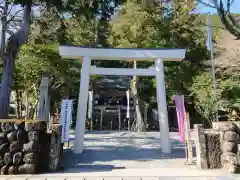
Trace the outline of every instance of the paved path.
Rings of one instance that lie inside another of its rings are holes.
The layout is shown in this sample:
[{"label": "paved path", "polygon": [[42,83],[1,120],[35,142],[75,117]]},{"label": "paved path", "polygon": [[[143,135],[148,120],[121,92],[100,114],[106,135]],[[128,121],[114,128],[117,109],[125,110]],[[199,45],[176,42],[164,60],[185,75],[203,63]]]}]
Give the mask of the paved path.
[{"label": "paved path", "polygon": [[65,161],[65,172],[77,172],[79,169],[79,172],[92,171],[111,171],[115,169],[141,169],[164,168],[173,168],[186,167],[184,164],[185,159],[185,154],[184,145],[178,141],[178,133],[171,133],[171,143],[173,147],[171,155],[163,154],[161,152],[161,147],[160,136],[159,132],[140,133],[128,132],[95,132],[86,134],[85,139],[85,151],[80,155],[75,155],[70,153],[66,154]]},{"label": "paved path", "polygon": [[240,177],[238,178],[224,176],[214,177],[203,177],[205,176],[199,177],[188,177],[184,176],[178,177],[92,177],[74,176],[69,177],[63,176],[57,177],[51,176],[53,177],[32,176],[15,176],[9,177],[11,176],[7,176],[3,177],[0,177],[0,180],[236,180],[240,179]]}]

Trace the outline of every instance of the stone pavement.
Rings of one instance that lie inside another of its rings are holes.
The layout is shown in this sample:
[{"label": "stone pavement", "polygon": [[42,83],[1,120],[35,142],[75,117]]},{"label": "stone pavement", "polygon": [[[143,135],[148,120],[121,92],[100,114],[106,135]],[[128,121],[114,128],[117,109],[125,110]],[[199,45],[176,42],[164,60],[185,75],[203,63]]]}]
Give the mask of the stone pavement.
[{"label": "stone pavement", "polygon": [[75,176],[68,176],[70,177],[64,176],[58,176],[60,177],[52,176],[44,176],[46,177],[40,176],[2,176],[1,178],[0,176],[0,180],[194,180],[192,179],[197,180],[236,180],[240,179],[240,176],[239,178],[227,176],[219,176],[215,177],[209,176],[210,177],[204,176],[200,177],[198,176],[194,177],[178,176],[180,177],[175,176],[171,176],[167,177],[168,176],[162,177],[164,176],[160,177],[93,177]]}]

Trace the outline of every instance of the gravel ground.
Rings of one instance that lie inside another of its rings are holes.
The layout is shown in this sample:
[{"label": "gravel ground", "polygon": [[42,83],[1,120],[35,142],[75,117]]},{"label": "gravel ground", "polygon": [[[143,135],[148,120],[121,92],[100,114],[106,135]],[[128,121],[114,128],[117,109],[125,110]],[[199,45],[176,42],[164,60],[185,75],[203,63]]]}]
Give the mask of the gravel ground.
[{"label": "gravel ground", "polygon": [[[96,131],[86,133],[84,142],[85,148],[84,152],[80,155],[75,155],[72,151],[65,150],[64,155],[64,171],[57,174],[59,175],[63,175],[67,173],[70,176],[79,175],[87,177],[96,176],[119,176],[127,177],[130,176],[201,176],[225,176],[224,179],[231,176],[223,169],[219,170],[206,170],[206,171],[197,169],[196,165],[184,165],[185,161],[185,153],[184,144],[180,143],[178,133],[172,132],[170,134],[171,139],[172,153],[167,155],[161,152],[160,132],[154,132],[140,133],[132,132]],[[74,134],[70,137],[74,140]]]},{"label": "gravel ground", "polygon": [[111,169],[118,168],[122,169],[137,168],[149,168],[174,167],[184,166],[185,158],[184,144],[180,143],[178,140],[178,133],[171,133],[171,137],[172,153],[168,155],[161,153],[160,136],[159,132],[136,133],[137,132],[117,132],[105,131],[103,132],[97,131],[92,133],[87,133],[85,136],[85,148],[84,152],[80,155],[74,155],[72,151],[64,153],[65,161],[65,169],[77,167],[81,168],[94,169]]}]

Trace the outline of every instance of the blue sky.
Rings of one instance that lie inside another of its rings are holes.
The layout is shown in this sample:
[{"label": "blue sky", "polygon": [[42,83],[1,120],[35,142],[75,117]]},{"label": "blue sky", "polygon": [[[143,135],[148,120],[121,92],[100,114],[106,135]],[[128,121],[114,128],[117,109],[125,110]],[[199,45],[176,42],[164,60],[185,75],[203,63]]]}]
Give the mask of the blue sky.
[{"label": "blue sky", "polygon": [[[214,13],[216,12],[215,9],[208,7],[204,5],[200,5],[197,10],[198,10],[199,13],[207,13],[209,12]],[[231,12],[234,13],[240,13],[240,0],[235,0],[231,8]],[[204,0],[204,2],[209,3],[212,1],[210,0]],[[227,0],[222,0],[225,1]]]}]

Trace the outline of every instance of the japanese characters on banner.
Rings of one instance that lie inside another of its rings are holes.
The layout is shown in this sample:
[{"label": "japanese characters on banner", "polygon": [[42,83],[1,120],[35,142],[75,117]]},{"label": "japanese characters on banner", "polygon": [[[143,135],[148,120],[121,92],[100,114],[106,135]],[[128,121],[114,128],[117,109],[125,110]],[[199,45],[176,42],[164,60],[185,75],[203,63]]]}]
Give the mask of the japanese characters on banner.
[{"label": "japanese characters on banner", "polygon": [[88,108],[88,118],[91,119],[92,118],[92,114],[93,102],[93,91],[89,91],[89,95]]},{"label": "japanese characters on banner", "polygon": [[185,121],[185,110],[184,99],[184,95],[176,95],[174,98],[175,103],[176,107],[177,118],[178,120],[178,125],[180,137],[180,142],[184,142],[185,138],[184,135],[185,137],[185,127],[184,123],[185,125],[184,119]]},{"label": "japanese characters on banner", "polygon": [[127,101],[127,111],[126,118],[130,118],[130,96],[129,91],[130,90],[126,91]]},{"label": "japanese characters on banner", "polygon": [[61,109],[60,120],[62,127],[62,133],[61,142],[68,142],[69,138],[70,124],[72,120],[72,107],[73,101],[71,100],[63,100],[62,102]]}]

